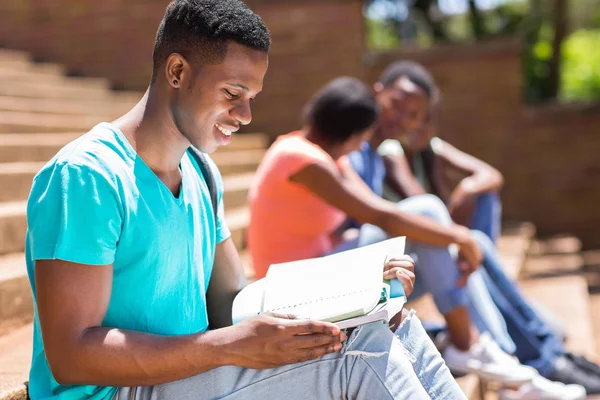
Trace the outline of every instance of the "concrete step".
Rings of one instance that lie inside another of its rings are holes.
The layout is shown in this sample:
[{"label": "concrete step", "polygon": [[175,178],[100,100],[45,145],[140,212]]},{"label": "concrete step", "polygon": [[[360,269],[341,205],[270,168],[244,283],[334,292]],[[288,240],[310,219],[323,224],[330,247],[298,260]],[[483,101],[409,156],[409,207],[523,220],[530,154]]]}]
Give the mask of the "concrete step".
[{"label": "concrete step", "polygon": [[225,210],[241,207],[246,205],[248,201],[248,192],[253,179],[254,179],[254,172],[238,174],[223,177],[224,189],[223,199],[225,208]]},{"label": "concrete step", "polygon": [[230,209],[225,211],[225,219],[231,232],[231,237],[239,252],[246,248],[246,232],[250,219],[250,213],[248,207],[240,207],[235,209]]},{"label": "concrete step", "polygon": [[46,82],[29,82],[25,80],[4,80],[0,86],[0,95],[30,98],[72,99],[81,99],[83,100],[91,98],[109,100],[113,98],[120,100],[137,101],[142,97],[142,93],[137,92],[113,91],[102,88],[88,87],[80,85],[81,81],[54,82],[50,80]]},{"label": "concrete step", "polygon": [[25,133],[15,134],[0,134],[0,162],[6,163],[17,162],[25,162],[32,161],[45,162],[52,158],[63,146],[81,135],[80,133],[33,133],[29,134]]},{"label": "concrete step", "polygon": [[545,239],[538,239],[533,242],[529,251],[529,256],[550,255],[555,255],[579,253],[581,251],[582,245],[581,240],[571,235],[565,234],[567,235],[558,235]]},{"label": "concrete step", "polygon": [[25,325],[33,320],[33,301],[25,263],[25,257],[24,253],[15,253],[2,256],[0,256],[0,336],[4,335],[16,328]]},{"label": "concrete step", "polygon": [[530,279],[565,275],[576,274],[580,273],[584,264],[584,257],[579,253],[575,253],[571,254],[559,254],[528,257],[524,267],[524,271],[522,275],[522,279]]},{"label": "concrete step", "polygon": [[132,108],[136,103],[133,101],[126,101],[112,100],[114,101],[99,100],[94,98],[77,100],[63,99],[59,100],[48,98],[32,98],[8,96],[0,96],[0,111],[6,111],[63,115],[78,115],[101,116],[107,117],[107,120],[112,121]]},{"label": "concrete step", "polygon": [[30,54],[26,52],[18,50],[10,49],[0,48],[0,62],[11,61],[16,63],[27,64],[31,63]]},{"label": "concrete step", "polygon": [[[32,62],[19,64],[18,62],[2,62],[0,59],[0,68],[6,75],[13,74],[26,77],[32,76],[39,77],[45,77],[49,79],[60,78],[66,77],[66,69],[63,65],[48,63],[38,63]],[[101,78],[89,78],[92,79],[103,79]]]},{"label": "concrete step", "polygon": [[51,79],[57,77],[64,77],[66,74],[66,70],[65,66],[59,64],[47,63],[43,63],[33,62],[23,63],[7,61],[0,61],[0,67],[4,70],[9,70],[20,71],[29,73],[34,74],[38,76],[45,76]]},{"label": "concrete step", "polygon": [[265,149],[252,149],[250,150],[233,150],[222,152],[217,152],[211,155],[211,157],[219,167],[220,172],[223,176],[228,175],[249,172],[255,172],[263,158],[266,151]]},{"label": "concrete step", "polygon": [[0,203],[0,255],[22,252],[24,251],[24,244],[26,232],[26,201],[20,202],[10,202]]},{"label": "concrete step", "polygon": [[0,66],[0,84],[4,84],[5,82],[24,81],[31,83],[37,83],[44,84],[48,82],[56,84],[69,85],[74,85],[77,87],[99,89],[106,90],[110,90],[110,83],[107,79],[101,78],[75,77],[71,77],[60,74],[50,74],[36,71],[36,68],[20,69]]},{"label": "concrete step", "polygon": [[33,178],[38,171],[43,167],[44,163],[36,162],[17,162],[13,163],[0,163],[0,186],[3,190],[0,190],[0,202],[21,201],[27,199],[31,188]]},{"label": "concrete step", "polygon": [[0,111],[0,133],[6,133],[17,132],[24,133],[47,132],[72,132],[74,131],[84,133],[97,124],[110,118],[110,116],[90,115],[76,115],[44,114],[27,112],[9,111]]},{"label": "concrete step", "polygon": [[596,358],[594,335],[591,322],[590,300],[588,292],[587,282],[583,276],[579,275],[563,276],[525,280],[520,283],[526,297],[534,299],[538,303],[559,317],[568,331],[568,336],[566,347],[572,352]]},{"label": "concrete step", "polygon": [[26,390],[24,384],[28,379],[29,369],[31,363],[32,351],[32,347],[33,325],[30,323],[13,331],[10,334],[0,337],[0,400],[26,400]]},{"label": "concrete step", "polygon": [[[225,156],[219,157],[218,164],[223,176],[225,192],[224,197],[225,204],[229,207],[239,207],[247,202],[248,191],[256,168],[260,159],[253,160],[245,160],[241,157],[236,159],[234,155],[238,152],[234,152],[231,157]],[[0,163],[0,202],[21,201],[27,199],[30,191],[32,182],[34,177],[40,169],[44,166],[45,162],[13,162],[11,163]]]}]

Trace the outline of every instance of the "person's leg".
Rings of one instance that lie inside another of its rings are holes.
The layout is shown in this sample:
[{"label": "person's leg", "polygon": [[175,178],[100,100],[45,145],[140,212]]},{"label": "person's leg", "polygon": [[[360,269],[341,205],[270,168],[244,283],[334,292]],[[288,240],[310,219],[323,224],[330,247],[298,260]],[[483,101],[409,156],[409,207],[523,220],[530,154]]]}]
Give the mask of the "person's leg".
[{"label": "person's leg", "polygon": [[[516,346],[509,334],[505,319],[496,306],[487,287],[485,277],[485,271],[480,268],[471,275],[467,282],[467,292],[469,299],[469,313],[474,324],[480,333],[488,332],[498,344],[502,350],[509,354],[514,354],[516,351]],[[489,305],[494,304],[494,306]]]},{"label": "person's leg", "polygon": [[497,193],[492,192],[480,195],[477,200],[472,222],[471,228],[485,233],[495,244],[501,232],[501,223],[502,207],[501,202]]},{"label": "person's leg", "polygon": [[[459,275],[456,265],[456,249],[438,248],[418,243],[407,242],[407,254],[415,254],[418,269],[416,268],[417,280],[416,287],[414,292],[415,296],[421,294],[421,290],[417,290],[424,286],[432,293],[437,306],[441,313],[445,315],[457,302],[463,305],[468,305],[468,312],[462,307],[465,311],[460,313],[458,319],[450,314],[449,332],[452,338],[451,323],[459,325],[453,328],[459,332],[464,332],[464,327],[469,321],[473,322],[480,332],[488,331],[493,333],[496,340],[504,351],[510,353],[514,352],[515,347],[507,331],[502,316],[492,301],[478,270],[469,279],[466,289],[456,288],[455,283]],[[451,226],[452,220],[446,207],[440,199],[431,195],[412,197],[397,204],[404,211],[412,214],[426,217],[446,226]],[[464,298],[458,299],[445,284],[451,284],[453,291]],[[468,318],[466,323],[463,318]]]},{"label": "person's leg", "polygon": [[[395,336],[384,323],[372,323],[355,329],[340,353],[328,355],[317,360],[268,370],[253,370],[234,367],[223,367],[186,379],[152,387],[119,389],[116,400],[152,400],[175,399],[181,400],[202,398],[211,399],[217,398],[233,400],[259,399],[264,400],[285,398],[289,400],[320,399],[342,399],[346,398],[361,399],[465,399],[464,395],[450,374],[441,357],[423,330],[416,316],[411,316],[402,322]],[[404,347],[403,342],[409,343],[409,347]]]},{"label": "person's leg", "polygon": [[[422,288],[426,288],[426,291],[432,294],[438,308],[445,318],[452,343],[461,349],[468,350],[473,342],[476,341],[476,334],[472,331],[467,306],[467,296],[464,288],[458,288],[455,283],[458,279],[459,272],[454,261],[447,248],[436,247],[417,243],[407,242],[405,252],[415,258],[417,280],[416,293],[423,292]],[[344,243],[333,252],[345,250],[351,245],[361,247],[380,242],[389,238],[388,234],[379,227],[365,223],[360,229],[360,234],[358,239],[352,243]]]},{"label": "person's leg", "polygon": [[529,305],[516,286],[506,275],[500,262],[495,246],[485,234],[478,231],[473,231],[473,235],[484,255],[483,268],[483,278],[494,302],[505,319],[509,333],[516,346],[516,355],[522,363],[533,367],[540,372],[543,376],[547,376],[553,369],[553,365],[557,357],[564,354],[564,348],[562,343]]}]

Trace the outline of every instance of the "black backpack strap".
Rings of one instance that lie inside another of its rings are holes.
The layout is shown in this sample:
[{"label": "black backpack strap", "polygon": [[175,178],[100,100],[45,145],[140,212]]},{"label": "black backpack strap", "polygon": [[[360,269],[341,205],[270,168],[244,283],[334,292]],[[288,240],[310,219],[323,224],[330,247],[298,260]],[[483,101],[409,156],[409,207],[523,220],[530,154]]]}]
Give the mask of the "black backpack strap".
[{"label": "black backpack strap", "polygon": [[213,175],[206,155],[191,145],[188,149],[188,153],[193,157],[198,165],[203,178],[206,183],[208,187],[209,192],[213,209],[214,216],[216,222],[218,211],[218,199],[216,185],[215,180]]}]

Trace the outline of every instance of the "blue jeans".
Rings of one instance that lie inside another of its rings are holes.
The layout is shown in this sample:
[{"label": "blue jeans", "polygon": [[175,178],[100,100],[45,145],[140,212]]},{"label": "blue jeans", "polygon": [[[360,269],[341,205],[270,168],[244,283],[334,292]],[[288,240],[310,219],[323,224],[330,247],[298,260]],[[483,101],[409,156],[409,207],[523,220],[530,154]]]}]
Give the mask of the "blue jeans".
[{"label": "blue jeans", "polygon": [[[459,277],[459,272],[456,261],[457,255],[457,246],[439,247],[426,244],[407,241],[405,253],[411,255],[415,261],[415,270],[416,280],[414,290],[409,299],[415,299],[427,293],[431,293],[436,306],[441,314],[446,314],[460,306],[467,306],[471,320],[480,332],[489,332],[504,351],[510,354],[515,353],[516,347],[507,330],[506,323],[490,295],[485,283],[481,269],[477,270],[470,276],[466,287],[462,288],[457,287],[456,283]],[[428,194],[408,198],[397,203],[399,209],[408,213],[432,219],[446,227],[453,223],[445,205],[438,197]],[[366,224],[360,227],[360,233],[358,238],[342,244],[334,252],[360,247],[386,240],[390,236],[380,228],[376,226]]]},{"label": "blue jeans", "polygon": [[[471,319],[480,332],[489,332],[505,352],[516,355],[521,363],[533,367],[546,377],[552,372],[555,360],[566,352],[561,339],[530,305],[520,292],[516,284],[506,276],[495,246],[488,234],[473,230],[473,237],[477,242],[484,256],[482,265],[468,280],[467,289]],[[420,202],[428,211],[418,211],[418,207],[403,208],[407,211],[427,217],[447,226],[451,220],[446,208],[441,206],[441,201],[421,196],[416,196],[412,198]],[[488,206],[497,201],[497,197],[489,196],[486,201]],[[490,307],[488,301],[490,297],[494,306]]]},{"label": "blue jeans", "polygon": [[487,235],[495,244],[501,232],[501,225],[502,207],[501,202],[497,194],[493,192],[489,193],[484,193],[477,198],[475,210],[471,226],[472,229],[480,231]]},{"label": "blue jeans", "polygon": [[279,399],[294,400],[317,399],[432,399],[449,400],[466,399],[417,317],[412,312],[393,334],[384,323],[373,323],[356,328],[346,342],[341,352],[327,355],[316,360],[265,370],[254,370],[231,366],[217,368],[190,378],[165,384],[154,386],[119,389],[114,400],[170,400],[213,399],[244,400],[255,399],[262,400]]},{"label": "blue jeans", "polygon": [[484,255],[482,274],[485,283],[494,302],[505,320],[509,334],[516,345],[516,355],[521,363],[535,368],[542,375],[547,377],[552,373],[555,360],[560,356],[566,353],[561,339],[556,335],[550,326],[543,321],[534,309],[530,306],[517,287],[505,274],[501,264],[494,244],[485,234],[475,231],[473,235]]}]

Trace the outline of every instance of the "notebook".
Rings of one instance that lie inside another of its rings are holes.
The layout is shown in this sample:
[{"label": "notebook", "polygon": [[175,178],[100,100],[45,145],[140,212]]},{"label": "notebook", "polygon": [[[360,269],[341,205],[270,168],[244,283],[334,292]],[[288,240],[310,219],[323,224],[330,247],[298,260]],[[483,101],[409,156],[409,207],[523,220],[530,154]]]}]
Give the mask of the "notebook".
[{"label": "notebook", "polygon": [[[282,314],[290,314],[311,319],[339,323],[340,327],[350,327],[378,320],[388,320],[403,308],[405,298],[401,296],[390,300],[390,283],[383,280],[383,267],[387,257],[404,253],[405,237],[399,237],[368,246],[324,257],[271,265],[265,278],[255,282],[242,290],[234,300],[233,311],[234,322],[262,312],[274,312]],[[395,287],[402,286],[398,283]]]}]

